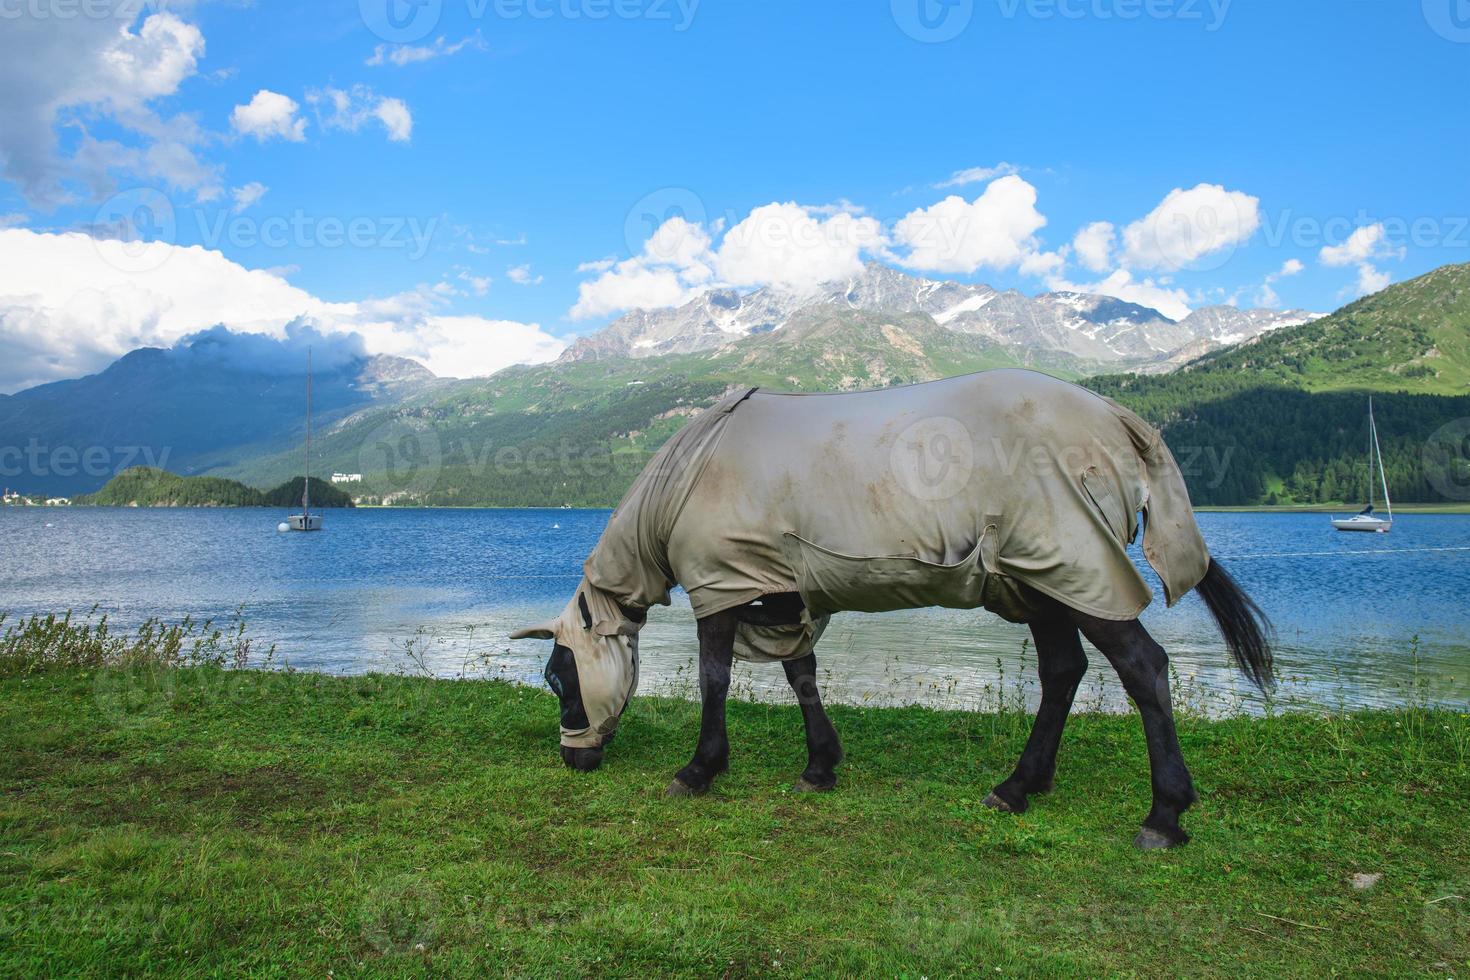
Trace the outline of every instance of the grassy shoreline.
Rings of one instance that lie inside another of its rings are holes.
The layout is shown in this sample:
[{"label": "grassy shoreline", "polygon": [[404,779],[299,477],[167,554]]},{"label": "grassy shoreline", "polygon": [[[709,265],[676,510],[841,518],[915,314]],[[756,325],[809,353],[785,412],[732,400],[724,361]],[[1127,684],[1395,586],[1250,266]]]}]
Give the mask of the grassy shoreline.
[{"label": "grassy shoreline", "polygon": [[[1462,975],[1470,961],[1470,716],[1424,710],[1181,722],[1181,739],[1203,796],[1185,822],[1196,839],[1180,851],[1140,855],[1128,843],[1149,802],[1145,749],[1135,717],[1082,714],[1068,726],[1056,791],[1020,818],[990,813],[978,801],[1012,766],[1030,725],[1025,715],[834,707],[848,755],[836,793],[805,797],[788,792],[805,759],[796,707],[732,703],[733,769],[706,799],[667,801],[661,791],[694,744],[698,706],[677,699],[637,698],[601,772],[577,775],[555,758],[555,706],[550,694],[500,683],[222,669],[232,637],[221,646],[159,662],[141,655],[41,664],[12,658],[0,671],[0,974],[379,975],[1005,975],[1379,973]],[[1370,889],[1354,889],[1352,874],[1383,875]]]}]

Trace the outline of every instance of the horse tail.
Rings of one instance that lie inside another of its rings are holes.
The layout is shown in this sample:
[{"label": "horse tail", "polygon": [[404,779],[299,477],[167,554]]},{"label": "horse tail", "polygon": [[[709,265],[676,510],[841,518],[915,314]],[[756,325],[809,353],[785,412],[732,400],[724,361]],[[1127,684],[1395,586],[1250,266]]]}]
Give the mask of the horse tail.
[{"label": "horse tail", "polygon": [[1211,558],[1205,575],[1196,588],[1211,614],[1236,664],[1242,673],[1264,692],[1274,686],[1273,657],[1270,639],[1272,628],[1267,618],[1253,599],[1247,595],[1217,561]]}]

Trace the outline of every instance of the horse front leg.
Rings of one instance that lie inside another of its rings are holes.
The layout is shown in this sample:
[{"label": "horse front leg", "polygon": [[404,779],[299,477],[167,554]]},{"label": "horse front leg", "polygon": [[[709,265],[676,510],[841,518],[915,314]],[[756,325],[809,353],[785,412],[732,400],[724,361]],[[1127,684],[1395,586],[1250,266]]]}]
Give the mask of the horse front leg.
[{"label": "horse front leg", "polygon": [[1029,807],[1028,795],[1047,793],[1053,787],[1057,755],[1063,731],[1078,688],[1088,666],[1077,626],[1058,609],[1056,617],[1030,623],[1037,656],[1037,669],[1041,684],[1041,700],[1029,738],[1013,774],[995,788],[985,799],[985,805],[1007,812],[1022,813]]},{"label": "horse front leg", "polygon": [[704,794],[712,786],[714,778],[728,769],[729,745],[726,727],[726,704],[730,683],[734,641],[737,619],[734,611],[726,611],[698,620],[700,690],[702,701],[701,724],[698,743],[692,761],[678,772],[666,790],[667,796],[685,796]]},{"label": "horse front leg", "polygon": [[1162,647],[1151,637],[1137,620],[1122,622],[1101,620],[1073,611],[1072,616],[1088,640],[1104,654],[1116,670],[1128,694],[1142,716],[1151,770],[1153,805],[1133,843],[1141,849],[1166,848],[1186,843],[1190,837],[1179,825],[1179,816],[1198,798],[1179,745],[1172,709],[1168,675],[1168,658]]},{"label": "horse front leg", "polygon": [[837,778],[834,769],[844,758],[837,734],[822,705],[816,677],[816,660],[813,653],[803,657],[782,662],[787,679],[798,699],[804,722],[808,753],[807,768],[792,789],[797,792],[827,791],[835,788]]}]

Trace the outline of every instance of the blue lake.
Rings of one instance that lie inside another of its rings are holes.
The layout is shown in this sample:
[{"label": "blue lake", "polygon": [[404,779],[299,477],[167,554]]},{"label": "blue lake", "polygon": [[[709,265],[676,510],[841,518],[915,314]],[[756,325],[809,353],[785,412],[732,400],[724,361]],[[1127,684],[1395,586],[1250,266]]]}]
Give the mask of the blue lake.
[{"label": "blue lake", "polygon": [[[153,617],[228,620],[240,609],[252,637],[277,647],[276,660],[303,669],[340,673],[427,669],[442,676],[489,676],[537,683],[549,644],[505,640],[511,628],[559,612],[607,518],[606,510],[368,510],[328,512],[326,531],[312,535],[277,533],[282,514],[267,510],[4,509],[0,511],[0,610],[12,615],[97,609],[122,626]],[[1399,515],[1392,535],[1340,534],[1316,514],[1205,513],[1198,518],[1212,551],[1271,616],[1278,632],[1279,701],[1287,706],[1352,707],[1401,703],[1422,692],[1440,704],[1470,705],[1470,515]],[[981,611],[921,610],[901,613],[838,616],[817,650],[829,698],[850,702],[986,706],[1021,693],[1034,703],[1035,685],[1026,631]],[[1260,710],[1261,701],[1235,676],[1203,605],[1193,595],[1166,611],[1160,594],[1143,621],[1169,652],[1177,670],[1176,698],[1209,711]],[[695,647],[692,615],[678,593],[672,607],[655,609],[642,639],[644,690],[690,692]],[[741,666],[735,688],[746,697],[786,698],[779,666]],[[1122,693],[1100,655],[1078,698],[1085,707],[1120,708]]]}]

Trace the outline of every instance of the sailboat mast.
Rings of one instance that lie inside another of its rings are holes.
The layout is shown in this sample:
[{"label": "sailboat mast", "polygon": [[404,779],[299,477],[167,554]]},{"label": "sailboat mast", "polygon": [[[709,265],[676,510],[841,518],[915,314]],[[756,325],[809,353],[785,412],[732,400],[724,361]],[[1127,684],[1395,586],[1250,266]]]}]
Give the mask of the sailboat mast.
[{"label": "sailboat mast", "polygon": [[1370,395],[1369,404],[1370,425],[1368,434],[1367,457],[1367,467],[1366,478],[1368,494],[1368,505],[1370,510],[1374,504],[1374,483],[1373,479],[1374,463],[1374,444],[1372,400]]},{"label": "sailboat mast", "polygon": [[308,369],[306,383],[306,424],[305,447],[305,476],[303,494],[303,515],[309,515],[310,448],[311,426],[311,404],[312,384],[311,351],[309,346],[308,351]]},{"label": "sailboat mast", "polygon": [[[1372,400],[1370,396],[1369,412],[1370,416],[1370,430],[1374,448],[1377,458],[1386,507],[1390,520],[1392,520],[1392,510],[1386,478],[1386,470],[1376,429],[1372,406]],[[1371,487],[1371,472],[1370,474],[1370,489]]]}]

